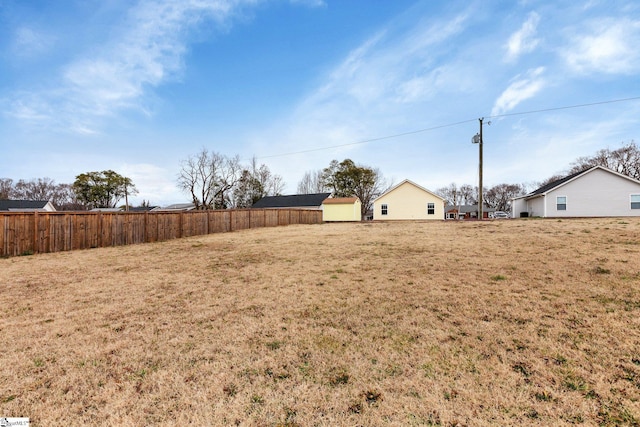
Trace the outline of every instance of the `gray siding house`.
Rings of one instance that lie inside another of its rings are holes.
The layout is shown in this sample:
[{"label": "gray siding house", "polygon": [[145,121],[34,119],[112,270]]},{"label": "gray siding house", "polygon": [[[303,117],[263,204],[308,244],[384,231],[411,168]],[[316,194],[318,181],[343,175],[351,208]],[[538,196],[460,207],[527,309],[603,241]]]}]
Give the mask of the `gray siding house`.
[{"label": "gray siding house", "polygon": [[547,184],[526,195],[514,198],[512,202],[512,217],[532,216],[537,217],[607,217],[640,216],[640,182],[631,178],[601,166],[596,166]]}]

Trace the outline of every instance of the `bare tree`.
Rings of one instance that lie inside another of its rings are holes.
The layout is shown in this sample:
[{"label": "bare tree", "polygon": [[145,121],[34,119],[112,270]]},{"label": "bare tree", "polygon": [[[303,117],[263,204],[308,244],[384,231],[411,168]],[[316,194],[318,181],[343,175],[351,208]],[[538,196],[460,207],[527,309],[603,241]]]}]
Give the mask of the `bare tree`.
[{"label": "bare tree", "polygon": [[477,187],[474,187],[468,184],[464,184],[459,187],[459,203],[463,205],[472,205],[477,203],[478,189]]},{"label": "bare tree", "polygon": [[253,175],[261,185],[264,191],[263,196],[271,196],[280,195],[284,189],[285,185],[284,179],[280,175],[272,173],[268,167],[264,163],[257,167],[257,162],[254,156],[251,162],[251,170]]},{"label": "bare tree", "polygon": [[284,183],[283,178],[279,175],[273,174],[265,164],[258,165],[256,158],[253,158],[248,168],[243,169],[239,180],[233,191],[233,201],[232,206],[239,208],[251,207],[257,201],[263,197],[268,196],[280,195],[284,188]]},{"label": "bare tree", "polygon": [[310,171],[306,172],[301,180],[298,184],[297,189],[297,194],[312,194],[321,193],[327,191],[327,188],[324,182],[323,177],[323,170],[317,170],[315,171]]},{"label": "bare tree", "polygon": [[10,199],[14,198],[13,193],[13,180],[8,178],[0,178],[0,199]]},{"label": "bare tree", "polygon": [[520,184],[508,184],[504,183],[494,186],[484,193],[483,199],[487,205],[494,208],[499,211],[509,211],[511,208],[511,199],[524,194],[525,190]]},{"label": "bare tree", "polygon": [[43,200],[50,201],[53,197],[56,191],[56,184],[51,178],[39,178],[28,181],[24,180],[19,180],[14,187],[14,197],[21,200]]},{"label": "bare tree", "polygon": [[436,189],[435,193],[441,197],[444,198],[447,204],[456,206],[460,203],[461,199],[460,194],[460,190],[455,183],[452,183],[447,186]]},{"label": "bare tree", "polygon": [[56,207],[57,210],[83,210],[87,208],[83,204],[78,198],[71,184],[59,184],[56,186],[56,190],[51,200],[52,204]]},{"label": "bare tree", "polygon": [[566,177],[566,174],[556,174],[548,178],[543,181],[538,183],[537,188],[538,188],[542,187]]},{"label": "bare tree", "polygon": [[633,140],[614,150],[608,148],[600,150],[593,156],[580,157],[572,163],[568,174],[576,173],[594,166],[602,166],[640,181],[640,148]]},{"label": "bare tree", "polygon": [[241,175],[241,169],[238,155],[231,158],[203,148],[197,155],[191,156],[183,162],[178,179],[179,186],[191,195],[193,202],[197,209],[225,209],[231,204],[232,190],[239,180]]},{"label": "bare tree", "polygon": [[52,180],[48,178],[39,178],[28,181],[24,180],[20,180],[14,185],[12,179],[0,179],[0,199],[39,200],[45,200],[49,201],[55,206],[57,210],[82,210],[87,208],[79,200],[71,184],[57,184]]}]

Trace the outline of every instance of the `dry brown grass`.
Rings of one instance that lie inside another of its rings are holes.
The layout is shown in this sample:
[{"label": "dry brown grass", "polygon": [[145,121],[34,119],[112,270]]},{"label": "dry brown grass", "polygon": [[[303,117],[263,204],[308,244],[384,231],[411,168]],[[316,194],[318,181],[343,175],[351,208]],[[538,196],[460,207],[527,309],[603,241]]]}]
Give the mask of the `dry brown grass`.
[{"label": "dry brown grass", "polygon": [[640,219],[577,219],[442,223],[329,224],[250,230],[144,245],[0,259],[0,363],[0,416],[29,416],[33,425],[157,425],[161,424],[289,426],[378,425],[639,425],[640,413]]}]

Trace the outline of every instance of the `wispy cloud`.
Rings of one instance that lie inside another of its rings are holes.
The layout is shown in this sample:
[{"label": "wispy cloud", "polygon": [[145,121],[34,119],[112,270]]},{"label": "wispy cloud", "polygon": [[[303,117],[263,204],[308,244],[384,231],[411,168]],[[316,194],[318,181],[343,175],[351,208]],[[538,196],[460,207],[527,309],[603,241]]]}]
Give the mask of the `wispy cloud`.
[{"label": "wispy cloud", "polygon": [[22,26],[15,31],[15,33],[11,50],[13,57],[28,59],[36,57],[45,53],[51,49],[55,42],[54,37],[50,36],[43,32],[35,28],[27,26]]},{"label": "wispy cloud", "polygon": [[587,74],[592,73],[619,74],[629,75],[640,72],[640,52],[637,48],[640,44],[640,20],[633,20],[625,18],[617,20],[609,19],[591,23],[587,31],[580,32],[572,37],[570,45],[562,53],[571,69],[579,73]]},{"label": "wispy cloud", "polygon": [[290,0],[291,4],[299,4],[311,7],[322,7],[326,6],[326,2],[323,0]]},{"label": "wispy cloud", "polygon": [[[411,129],[425,120],[425,109],[434,108],[434,96],[441,95],[444,88],[458,91],[467,86],[460,74],[457,57],[451,62],[451,43],[466,30],[471,12],[465,11],[437,20],[417,19],[413,15],[399,23],[395,21],[378,31],[352,50],[325,75],[324,82],[302,100],[290,116],[271,129],[252,136],[256,156],[301,152],[308,149],[353,143],[374,136],[386,135]],[[295,190],[295,179],[309,169],[308,164],[325,158],[327,164],[333,158],[342,158],[358,154],[359,161],[366,163],[371,151],[359,150],[364,145],[354,144],[332,149],[298,155],[293,163],[289,157],[269,158],[270,167],[284,172],[290,185],[289,191]]]},{"label": "wispy cloud", "polygon": [[543,66],[530,70],[523,76],[517,76],[515,79],[498,98],[495,103],[491,113],[492,116],[503,114],[512,110],[519,104],[525,100],[534,97],[545,85],[545,81],[542,75],[546,69]]},{"label": "wispy cloud", "polygon": [[535,12],[531,12],[528,16],[527,20],[523,23],[520,29],[511,35],[507,43],[506,48],[507,49],[506,56],[506,61],[513,61],[523,54],[532,52],[537,46],[539,42],[539,39],[535,37],[537,33],[537,27],[541,17]]},{"label": "wispy cloud", "polygon": [[[143,0],[130,9],[119,31],[113,31],[114,36],[86,56],[77,58],[63,68],[62,74],[49,83],[57,88],[29,93],[16,93],[10,104],[15,108],[8,113],[16,118],[50,125],[49,120],[70,131],[80,133],[91,133],[97,131],[100,118],[117,114],[124,109],[133,109],[144,114],[148,113],[145,97],[151,89],[171,80],[179,78],[192,31],[205,22],[213,22],[220,28],[228,26],[236,11],[247,5],[254,5],[259,0],[185,0],[177,2],[168,0]],[[35,35],[27,32],[22,38],[33,46],[37,46]]]},{"label": "wispy cloud", "polygon": [[413,27],[409,31],[397,34],[394,28],[383,29],[371,37],[354,50],[330,73],[327,83],[306,99],[303,105],[308,110],[314,110],[317,104],[344,103],[346,98],[354,104],[367,106],[383,100],[387,105],[389,98],[401,102],[427,95],[426,84],[435,79],[433,64],[439,56],[447,55],[442,50],[442,44],[454,37],[464,30],[468,15],[465,11],[446,21]]}]

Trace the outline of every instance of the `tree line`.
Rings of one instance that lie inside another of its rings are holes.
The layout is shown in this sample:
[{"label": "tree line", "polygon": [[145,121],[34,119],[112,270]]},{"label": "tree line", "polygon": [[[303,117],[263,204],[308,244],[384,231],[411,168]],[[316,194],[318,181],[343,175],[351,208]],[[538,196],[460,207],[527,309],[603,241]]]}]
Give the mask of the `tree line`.
[{"label": "tree line", "polygon": [[[274,173],[264,164],[259,164],[255,158],[243,166],[238,155],[230,157],[204,148],[199,152],[182,161],[177,183],[180,189],[189,196],[196,209],[221,209],[250,207],[262,197],[280,195],[286,186],[282,177]],[[0,178],[0,199],[35,200],[48,200],[59,210],[83,210],[95,208],[115,208],[124,200],[124,206],[129,206],[128,198],[139,193],[132,180],[111,170],[97,172],[88,172],[77,175],[73,184],[57,184],[49,178],[14,181],[8,178]],[[355,163],[351,158],[342,161],[332,160],[326,168],[306,172],[297,185],[297,194],[308,194],[328,192],[335,197],[358,197],[362,204],[362,216],[371,208],[373,200],[391,187],[392,183],[386,180],[378,168]],[[534,185],[541,186],[562,178],[567,175],[600,165],[640,181],[640,147],[632,140],[617,149],[601,149],[593,155],[577,158],[563,174],[558,174]],[[510,199],[527,193],[531,185],[503,183],[489,188],[483,188],[483,199],[486,205],[497,210],[510,210]],[[478,188],[468,184],[459,185],[452,183],[434,191],[452,205],[477,205]],[[149,202],[143,201],[142,206],[149,206]]]}]

